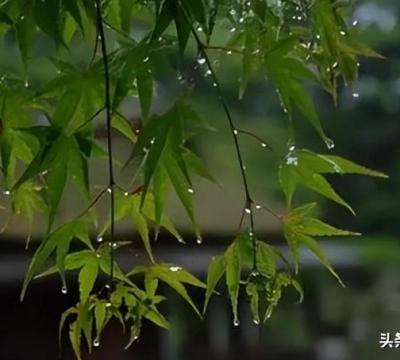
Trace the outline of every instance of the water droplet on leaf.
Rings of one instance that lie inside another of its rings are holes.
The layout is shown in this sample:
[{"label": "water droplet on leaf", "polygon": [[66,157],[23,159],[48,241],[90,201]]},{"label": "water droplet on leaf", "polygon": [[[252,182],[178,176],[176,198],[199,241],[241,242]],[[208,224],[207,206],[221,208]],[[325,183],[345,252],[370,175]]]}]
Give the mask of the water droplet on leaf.
[{"label": "water droplet on leaf", "polygon": [[168,269],[171,269],[169,270],[173,272],[177,272],[181,270],[182,270],[182,268],[178,266],[173,266]]},{"label": "water droplet on leaf", "polygon": [[66,286],[64,285],[61,290],[62,294],[67,294],[68,291]]},{"label": "water droplet on leaf", "polygon": [[99,347],[100,345],[100,341],[98,337],[96,337],[93,342],[93,346],[95,347]]}]

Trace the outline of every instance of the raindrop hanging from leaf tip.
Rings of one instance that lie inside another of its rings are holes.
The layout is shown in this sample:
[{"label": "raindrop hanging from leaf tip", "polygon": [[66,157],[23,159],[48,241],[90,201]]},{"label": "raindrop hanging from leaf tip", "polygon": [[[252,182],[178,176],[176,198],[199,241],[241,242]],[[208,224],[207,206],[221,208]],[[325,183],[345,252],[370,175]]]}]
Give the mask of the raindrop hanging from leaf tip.
[{"label": "raindrop hanging from leaf tip", "polygon": [[325,141],[325,143],[328,149],[330,150],[334,149],[335,145],[334,141],[331,139],[327,138]]},{"label": "raindrop hanging from leaf tip", "polygon": [[100,341],[98,337],[96,337],[93,342],[93,346],[95,347],[99,347],[100,345]]}]

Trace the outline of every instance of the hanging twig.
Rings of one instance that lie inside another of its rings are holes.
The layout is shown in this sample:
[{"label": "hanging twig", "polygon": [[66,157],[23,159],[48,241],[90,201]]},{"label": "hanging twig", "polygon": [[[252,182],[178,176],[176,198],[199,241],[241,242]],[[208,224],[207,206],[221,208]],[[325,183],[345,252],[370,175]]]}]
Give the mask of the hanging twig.
[{"label": "hanging twig", "polygon": [[109,166],[109,185],[107,190],[110,192],[110,218],[111,222],[110,231],[110,283],[112,283],[114,279],[114,248],[113,248],[115,237],[115,198],[114,189],[115,183],[114,179],[113,162],[112,130],[112,114],[111,95],[110,78],[107,45],[105,35],[101,2],[100,0],[95,0],[95,5],[97,13],[97,26],[99,34],[99,38],[101,46],[101,50],[104,69],[105,95],[106,122],[107,128],[108,168]]},{"label": "hanging twig", "polygon": [[209,71],[220,102],[226,115],[233,138],[241,175],[245,194],[245,204],[244,213],[249,215],[250,219],[250,225],[249,234],[251,238],[253,247],[253,271],[257,271],[257,241],[254,232],[254,220],[253,207],[254,203],[251,196],[247,178],[245,171],[245,167],[241,150],[238,138],[238,131],[235,125],[230,111],[226,101],[220,84],[213,67],[210,59],[207,53],[207,48],[201,40],[194,26],[189,12],[180,0],[178,0],[179,5],[181,8],[186,21],[197,44],[199,55],[204,59]]}]

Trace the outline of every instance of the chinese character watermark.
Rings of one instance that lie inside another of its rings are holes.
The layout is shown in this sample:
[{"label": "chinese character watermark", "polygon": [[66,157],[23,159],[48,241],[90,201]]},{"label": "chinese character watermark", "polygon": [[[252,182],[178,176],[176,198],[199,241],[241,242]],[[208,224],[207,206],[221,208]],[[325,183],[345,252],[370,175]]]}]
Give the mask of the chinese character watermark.
[{"label": "chinese character watermark", "polygon": [[384,332],[386,333],[380,333],[380,337],[379,344],[381,349],[390,348],[400,348],[400,332],[397,332],[393,334],[389,332]]}]

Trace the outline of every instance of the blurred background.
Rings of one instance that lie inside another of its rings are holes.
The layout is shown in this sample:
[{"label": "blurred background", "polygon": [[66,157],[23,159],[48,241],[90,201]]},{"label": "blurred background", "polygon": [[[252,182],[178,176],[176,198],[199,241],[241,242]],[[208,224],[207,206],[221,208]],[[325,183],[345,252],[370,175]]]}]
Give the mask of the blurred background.
[{"label": "blurred background", "polygon": [[[349,22],[357,21],[361,38],[370,46],[385,56],[387,60],[362,59],[360,65],[360,80],[357,89],[341,88],[337,109],[327,95],[321,92],[314,94],[323,124],[335,143],[334,153],[390,175],[390,179],[384,180],[354,176],[334,176],[330,179],[336,188],[358,213],[356,217],[337,205],[304,191],[295,196],[298,204],[317,199],[319,216],[333,225],[363,233],[363,238],[321,240],[322,245],[347,287],[343,288],[307,253],[303,254],[301,278],[305,293],[305,301],[299,305],[295,295],[289,292],[269,322],[261,327],[254,325],[245,298],[240,304],[240,326],[234,328],[226,292],[221,287],[221,295],[213,298],[204,320],[199,320],[190,308],[165,287],[164,292],[170,300],[162,308],[172,324],[172,330],[167,332],[146,324],[140,341],[128,351],[123,350],[126,339],[118,323],[111,323],[102,339],[101,347],[83,359],[199,360],[206,358],[211,359],[332,360],[384,360],[399,359],[400,349],[379,349],[380,333],[400,333],[400,223],[399,219],[400,177],[399,117],[400,113],[400,3],[396,0],[357,1]],[[204,236],[203,244],[197,245],[183,211],[175,198],[171,195],[169,213],[187,240],[187,245],[178,244],[166,236],[155,245],[155,253],[158,259],[183,265],[203,279],[210,259],[213,255],[220,254],[236,233],[244,201],[232,140],[221,108],[213,95],[212,81],[196,68],[193,53],[183,65],[185,76],[195,79],[196,85],[192,104],[214,129],[202,134],[193,141],[193,146],[203,157],[220,185],[196,181],[196,211]],[[56,277],[36,281],[31,285],[24,303],[19,303],[19,292],[26,267],[43,230],[40,221],[35,225],[32,248],[25,252],[26,225],[15,219],[0,240],[0,360],[37,360],[73,359],[67,340],[60,355],[57,340],[59,315],[78,298],[73,279],[68,294],[62,294],[60,280]],[[242,101],[237,100],[237,86],[239,59],[233,55],[216,53],[212,56],[226,96],[240,128],[250,130],[263,138],[280,154],[284,155],[288,136],[278,99],[265,82],[253,82]],[[242,137],[241,143],[244,150],[246,166],[255,199],[279,212],[284,212],[284,200],[280,190],[276,172],[277,158],[251,138]],[[259,212],[256,217],[257,231],[259,237],[284,248],[280,225],[266,212]],[[322,153],[328,151],[304,120],[296,117],[297,144]],[[158,78],[154,111],[160,111],[178,89],[176,80],[170,81],[169,75]],[[18,56],[13,39],[8,38],[0,46],[0,59],[3,69],[11,69]],[[145,256],[139,248],[118,255],[123,268],[142,261]],[[125,103],[124,110],[133,121],[139,113],[136,100]],[[120,239],[137,239],[126,223],[118,226]],[[74,196],[67,196],[62,211],[66,215],[73,214],[75,207]],[[119,156],[124,159],[129,150],[123,139],[115,137]],[[48,76],[46,66],[39,66],[32,75],[36,79]],[[45,38],[37,46],[43,54],[53,51]],[[102,179],[104,170],[100,165],[92,169],[94,179]],[[203,301],[203,293],[195,290],[191,294],[199,306]],[[0,204],[7,206],[7,199],[3,197]],[[3,210],[0,219],[6,221]]]}]

